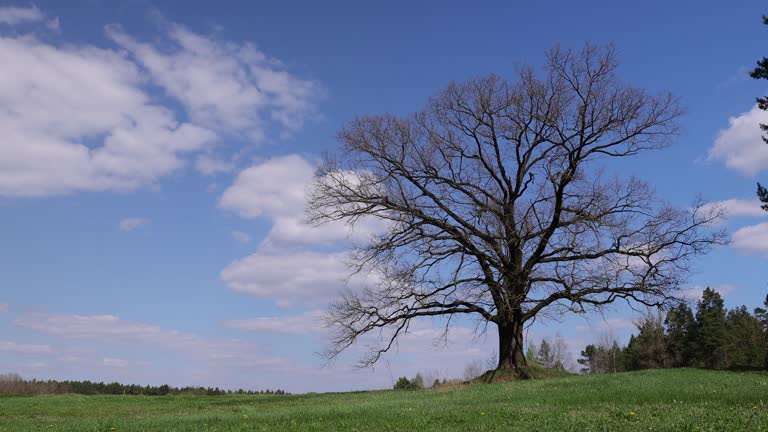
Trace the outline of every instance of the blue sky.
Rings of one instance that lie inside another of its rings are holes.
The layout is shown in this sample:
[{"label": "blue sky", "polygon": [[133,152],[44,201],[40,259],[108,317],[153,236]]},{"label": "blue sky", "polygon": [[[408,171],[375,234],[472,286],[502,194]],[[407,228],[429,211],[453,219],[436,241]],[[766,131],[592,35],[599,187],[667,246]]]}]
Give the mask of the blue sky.
[{"label": "blue sky", "polygon": [[[275,2],[88,1],[0,2],[0,262],[0,372],[15,371],[27,376],[254,388],[279,387],[295,392],[388,387],[394,377],[419,371],[459,377],[467,363],[486,360],[494,344],[492,334],[473,339],[470,325],[456,328],[449,348],[432,347],[437,329],[425,322],[374,370],[354,370],[355,351],[326,367],[315,353],[323,349],[326,338],[316,319],[338,290],[344,273],[342,231],[337,227],[315,229],[302,225],[303,188],[321,154],[336,149],[335,133],[356,115],[390,112],[402,115],[419,109],[429,96],[449,82],[494,73],[513,79],[517,66],[543,64],[544,52],[554,44],[577,48],[585,41],[617,44],[621,62],[620,75],[628,82],[654,90],[672,90],[689,109],[682,121],[685,131],[673,147],[620,164],[620,171],[652,182],[661,197],[685,207],[699,194],[731,211],[725,225],[734,241],[699,261],[687,287],[690,298],[706,284],[721,289],[728,306],[758,306],[765,296],[768,277],[768,218],[753,201],[756,181],[768,182],[768,146],[761,143],[757,124],[768,116],[754,108],[754,97],[768,92],[768,85],[746,77],[756,59],[768,53],[768,28],[760,24],[763,2],[605,2],[486,2]],[[619,306],[605,315],[552,321],[531,328],[530,338],[563,336],[574,353],[609,330],[624,339],[638,313]]]}]

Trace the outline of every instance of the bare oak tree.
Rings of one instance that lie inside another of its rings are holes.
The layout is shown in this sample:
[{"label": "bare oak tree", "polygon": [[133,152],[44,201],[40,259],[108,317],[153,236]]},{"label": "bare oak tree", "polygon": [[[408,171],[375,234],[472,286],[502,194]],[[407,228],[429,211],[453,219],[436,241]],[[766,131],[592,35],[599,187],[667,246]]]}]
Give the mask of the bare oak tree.
[{"label": "bare oak tree", "polygon": [[381,344],[373,347],[361,365],[373,365],[418,318],[470,314],[498,328],[498,370],[517,370],[527,364],[523,351],[523,329],[540,315],[597,310],[619,299],[648,306],[667,305],[687,276],[691,260],[724,240],[724,233],[711,231],[709,225],[720,213],[699,205],[676,210],[655,197],[654,191],[638,178],[603,175],[603,163],[667,146],[678,131],[677,120],[683,110],[671,94],[654,95],[621,82],[616,75],[617,64],[613,47],[586,46],[579,52],[555,49],[548,53],[544,77],[529,68],[522,69],[515,84],[495,76],[452,84],[429,100],[424,110],[409,116],[378,115],[356,118],[338,134],[343,150],[323,163],[309,192],[308,217],[314,224],[342,220],[352,224],[371,217],[388,221],[389,230],[356,247],[351,256],[356,271],[376,270],[377,278],[362,290],[348,291],[331,308],[326,318],[336,331],[328,353],[332,358],[367,334],[386,330]]}]

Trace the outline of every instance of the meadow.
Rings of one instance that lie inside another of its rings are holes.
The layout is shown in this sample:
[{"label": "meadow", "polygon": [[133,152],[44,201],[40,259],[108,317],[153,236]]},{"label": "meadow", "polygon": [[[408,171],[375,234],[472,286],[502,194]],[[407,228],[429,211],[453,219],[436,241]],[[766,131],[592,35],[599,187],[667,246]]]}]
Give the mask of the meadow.
[{"label": "meadow", "polygon": [[768,373],[746,373],[687,369],[668,369],[592,376],[574,376],[493,384],[481,384],[414,391],[380,391],[278,396],[266,395],[242,396],[87,396],[69,395],[0,397],[0,431],[143,432],[160,431],[453,431],[768,431]]}]

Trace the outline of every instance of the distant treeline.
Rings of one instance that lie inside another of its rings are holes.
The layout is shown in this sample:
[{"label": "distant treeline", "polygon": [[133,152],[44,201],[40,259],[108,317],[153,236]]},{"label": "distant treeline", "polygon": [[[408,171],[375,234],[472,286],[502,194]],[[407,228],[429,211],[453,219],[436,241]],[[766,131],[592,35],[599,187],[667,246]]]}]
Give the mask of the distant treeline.
[{"label": "distant treeline", "polygon": [[[614,340],[606,340],[599,344],[587,345],[577,362],[582,366],[581,373],[596,374],[656,368],[693,367],[711,369],[759,370],[768,368],[768,311],[764,308],[756,308],[752,313],[744,306],[726,311],[721,295],[708,287],[696,305],[695,311],[685,304],[681,304],[667,312],[665,316],[661,314],[649,314],[636,324],[639,333],[631,336],[626,346],[621,346]],[[768,295],[764,303],[768,309]]]},{"label": "distant treeline", "polygon": [[175,387],[167,385],[155,386],[127,385],[116,382],[109,383],[85,381],[26,380],[17,374],[10,373],[8,374],[0,374],[0,394],[21,395],[50,394],[112,395],[137,395],[154,396],[177,395],[197,395],[216,396],[234,394],[242,394],[253,395],[260,394],[281,395],[290,394],[282,390],[262,390],[258,391],[241,389],[233,391],[216,388],[194,387]]}]

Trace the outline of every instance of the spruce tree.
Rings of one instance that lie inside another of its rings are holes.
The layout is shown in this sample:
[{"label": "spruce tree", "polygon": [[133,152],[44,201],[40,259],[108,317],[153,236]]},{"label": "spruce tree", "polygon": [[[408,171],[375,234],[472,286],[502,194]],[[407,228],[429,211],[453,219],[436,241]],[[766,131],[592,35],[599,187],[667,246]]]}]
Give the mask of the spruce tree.
[{"label": "spruce tree", "polygon": [[637,339],[633,333],[630,337],[627,347],[625,347],[622,358],[624,367],[625,370],[630,371],[641,370],[641,361],[639,351],[637,348]]},{"label": "spruce tree", "polygon": [[728,342],[728,335],[726,325],[726,313],[722,297],[714,290],[708,287],[704,291],[701,300],[697,303],[696,322],[696,342],[695,353],[697,366],[712,369],[722,369],[726,367],[726,350]]},{"label": "spruce tree", "polygon": [[675,308],[669,311],[664,322],[666,327],[666,342],[671,367],[686,367],[691,366],[695,337],[695,321],[693,311],[686,304],[682,303]]},{"label": "spruce tree", "polygon": [[639,331],[637,337],[631,338],[626,351],[630,361],[627,370],[662,368],[667,367],[669,363],[664,333],[663,320],[661,314],[657,315],[649,314],[636,324]]},{"label": "spruce tree", "polygon": [[727,368],[744,369],[756,369],[763,367],[765,352],[765,339],[762,324],[758,318],[750,314],[745,305],[729,311],[727,315],[728,334],[727,363]]}]

